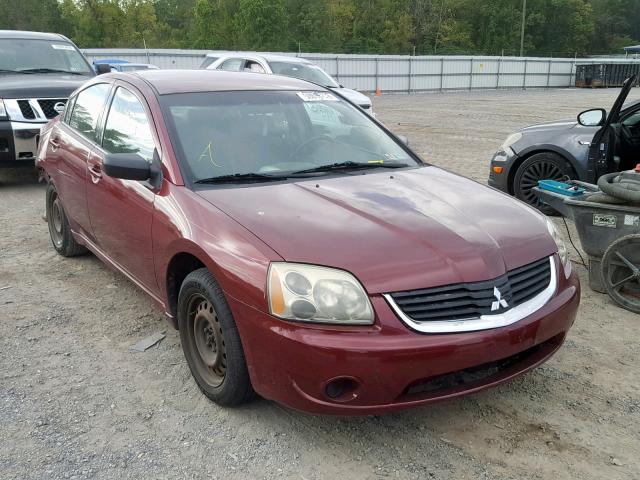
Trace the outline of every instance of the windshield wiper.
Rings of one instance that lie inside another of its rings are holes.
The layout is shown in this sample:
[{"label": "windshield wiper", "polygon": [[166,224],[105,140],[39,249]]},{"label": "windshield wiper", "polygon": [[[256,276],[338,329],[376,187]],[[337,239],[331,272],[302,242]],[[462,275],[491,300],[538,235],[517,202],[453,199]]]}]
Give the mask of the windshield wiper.
[{"label": "windshield wiper", "polygon": [[27,69],[22,69],[15,72],[22,73],[60,73],[78,75],[84,75],[84,73],[65,70],[60,69],[42,68],[31,68]]},{"label": "windshield wiper", "polygon": [[205,178],[197,180],[193,183],[200,184],[215,184],[232,183],[255,182],[272,181],[286,179],[288,176],[278,175],[271,175],[255,173],[244,173],[242,174],[236,174],[224,175],[216,177]]},{"label": "windshield wiper", "polygon": [[325,165],[323,165],[318,167],[291,172],[291,175],[303,175],[313,173],[329,172],[334,171],[347,170],[364,169],[387,168],[391,169],[408,167],[411,166],[405,163],[393,162],[377,162],[365,163],[349,161]]},{"label": "windshield wiper", "polygon": [[9,69],[0,69],[0,73],[19,73],[18,71]]}]

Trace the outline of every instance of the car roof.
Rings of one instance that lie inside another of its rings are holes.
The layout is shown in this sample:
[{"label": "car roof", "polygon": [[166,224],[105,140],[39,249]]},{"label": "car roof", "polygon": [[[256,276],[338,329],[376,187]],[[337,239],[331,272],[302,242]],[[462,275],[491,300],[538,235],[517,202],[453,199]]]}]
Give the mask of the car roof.
[{"label": "car roof", "polygon": [[7,38],[18,39],[24,39],[47,40],[52,40],[61,41],[59,40],[69,41],[66,37],[60,34],[55,33],[35,32],[30,31],[8,30],[0,30],[0,38],[9,39]]},{"label": "car roof", "polygon": [[309,60],[300,57],[274,54],[259,52],[235,51],[225,51],[223,52],[212,52],[205,55],[208,57],[220,58],[227,57],[233,57],[235,56],[253,58],[259,58],[269,62],[273,61],[276,62],[282,62],[306,64],[312,64]]},{"label": "car roof", "polygon": [[286,90],[324,90],[321,86],[291,77],[243,72],[234,72],[214,70],[142,70],[129,73],[107,74],[126,80],[132,77],[138,77],[154,88],[159,95],[182,93],[193,93],[225,91]]}]

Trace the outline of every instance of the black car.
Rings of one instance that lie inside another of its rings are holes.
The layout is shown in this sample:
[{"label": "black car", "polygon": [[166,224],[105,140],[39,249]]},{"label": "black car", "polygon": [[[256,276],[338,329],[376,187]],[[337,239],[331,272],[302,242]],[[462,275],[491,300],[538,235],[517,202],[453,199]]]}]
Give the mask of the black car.
[{"label": "black car", "polygon": [[58,34],[20,31],[0,31],[0,168],[7,167],[33,166],[37,149],[37,145],[41,126],[64,110],[67,99],[71,92],[96,74],[77,47],[67,38]]},{"label": "black car", "polygon": [[601,108],[588,110],[579,114],[577,120],[561,121],[530,126],[510,135],[492,159],[490,168],[489,185],[513,195],[520,199],[545,211],[547,207],[538,204],[538,198],[532,190],[541,179],[561,179],[567,177],[593,183],[603,174],[635,168],[640,161],[640,101],[624,105],[636,77],[631,77],[625,83],[619,96],[608,114]]}]

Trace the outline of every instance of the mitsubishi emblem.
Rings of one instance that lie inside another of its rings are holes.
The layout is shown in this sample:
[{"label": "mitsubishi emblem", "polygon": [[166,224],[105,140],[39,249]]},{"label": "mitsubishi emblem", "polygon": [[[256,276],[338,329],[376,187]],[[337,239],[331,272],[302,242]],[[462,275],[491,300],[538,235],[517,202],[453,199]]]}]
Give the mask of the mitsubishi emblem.
[{"label": "mitsubishi emblem", "polygon": [[508,308],[508,304],[506,300],[502,298],[502,294],[501,293],[497,287],[494,287],[493,294],[496,299],[496,301],[492,302],[491,309],[492,312],[498,310],[502,307],[503,308]]}]

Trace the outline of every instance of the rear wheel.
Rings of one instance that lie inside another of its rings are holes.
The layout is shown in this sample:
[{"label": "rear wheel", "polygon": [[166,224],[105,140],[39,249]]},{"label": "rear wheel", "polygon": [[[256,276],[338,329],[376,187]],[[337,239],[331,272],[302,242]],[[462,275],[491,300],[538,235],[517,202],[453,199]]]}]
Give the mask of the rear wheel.
[{"label": "rear wheel", "polygon": [[514,177],[513,187],[515,196],[526,203],[537,208],[546,214],[554,214],[555,210],[541,202],[533,190],[538,184],[538,180],[549,179],[560,181],[566,179],[571,179],[576,178],[575,171],[569,162],[563,157],[555,153],[549,152],[535,154],[528,158],[519,166]]},{"label": "rear wheel", "polygon": [[53,183],[49,183],[47,187],[46,196],[46,217],[52,243],[56,251],[61,255],[67,257],[77,256],[86,253],[87,249],[75,240],[71,231],[68,220],[61,202]]},{"label": "rear wheel", "polygon": [[178,321],[181,341],[184,354],[192,374],[202,392],[211,400],[221,405],[230,406],[241,404],[254,396],[238,331],[232,315],[221,288],[207,269],[203,268],[190,273],[185,279],[180,290],[178,302]]}]

